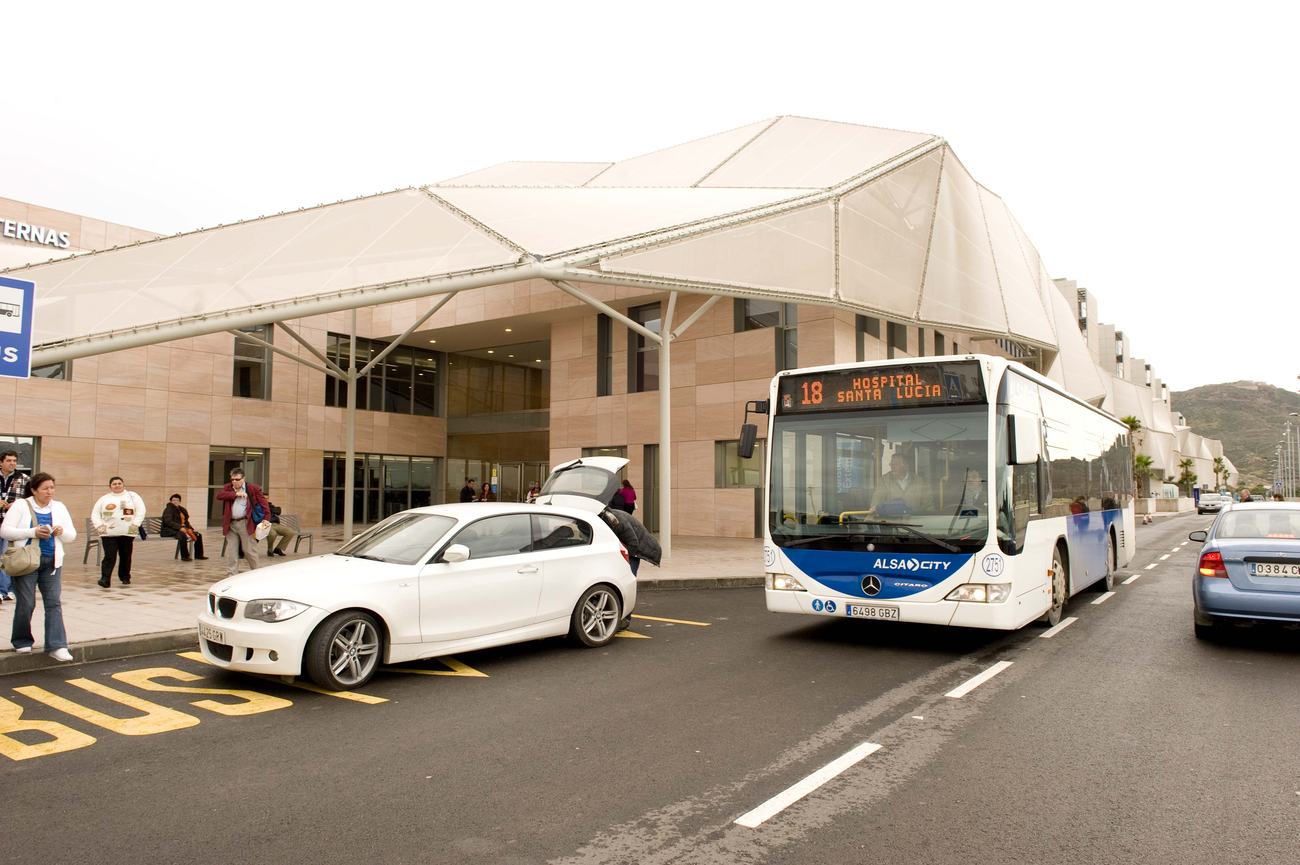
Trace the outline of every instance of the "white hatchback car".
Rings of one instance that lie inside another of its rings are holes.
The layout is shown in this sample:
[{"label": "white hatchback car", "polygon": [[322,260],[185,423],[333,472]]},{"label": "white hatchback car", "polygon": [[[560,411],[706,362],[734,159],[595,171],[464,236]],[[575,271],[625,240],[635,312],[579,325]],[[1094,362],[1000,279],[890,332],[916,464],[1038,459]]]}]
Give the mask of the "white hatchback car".
[{"label": "white hatchback car", "polygon": [[198,618],[199,642],[204,657],[217,666],[238,671],[294,676],[304,673],[323,687],[341,691],[365,684],[379,666],[566,634],[583,646],[605,646],[626,623],[636,602],[636,584],[628,564],[626,550],[600,518],[581,508],[557,507],[542,509],[520,504],[472,503],[423,507],[393,515],[331,554],[266,567],[218,581],[209,592],[207,610]]}]

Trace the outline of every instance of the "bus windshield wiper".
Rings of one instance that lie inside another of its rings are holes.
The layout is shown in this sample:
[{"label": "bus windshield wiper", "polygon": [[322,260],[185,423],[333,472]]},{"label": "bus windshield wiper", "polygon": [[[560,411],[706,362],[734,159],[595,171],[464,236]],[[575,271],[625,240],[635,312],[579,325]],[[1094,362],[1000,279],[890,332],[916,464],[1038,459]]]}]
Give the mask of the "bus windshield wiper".
[{"label": "bus windshield wiper", "polygon": [[[948,551],[956,553],[961,552],[959,548],[936,537],[918,530],[919,524],[904,523],[885,520],[864,519],[866,520],[856,520],[851,524],[844,524],[845,530],[857,525],[877,525],[901,528]],[[802,537],[786,543],[777,542],[780,547],[785,548],[798,547],[822,541],[842,538],[849,534],[860,535],[865,533],[860,531],[844,531],[842,532],[829,532],[808,537]]]},{"label": "bus windshield wiper", "polygon": [[854,519],[855,523],[866,525],[874,525],[901,528],[912,534],[922,538],[953,553],[960,553],[960,548],[944,541],[937,537],[919,530],[919,524],[915,524],[877,519]]}]

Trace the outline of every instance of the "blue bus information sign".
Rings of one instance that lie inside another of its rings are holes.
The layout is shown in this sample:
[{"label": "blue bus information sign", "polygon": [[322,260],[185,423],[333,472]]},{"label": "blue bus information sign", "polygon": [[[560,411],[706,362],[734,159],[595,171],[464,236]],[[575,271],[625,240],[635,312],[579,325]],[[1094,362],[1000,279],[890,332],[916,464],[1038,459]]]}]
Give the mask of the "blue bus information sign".
[{"label": "blue bus information sign", "polygon": [[0,377],[30,378],[34,296],[35,283],[0,276]]}]

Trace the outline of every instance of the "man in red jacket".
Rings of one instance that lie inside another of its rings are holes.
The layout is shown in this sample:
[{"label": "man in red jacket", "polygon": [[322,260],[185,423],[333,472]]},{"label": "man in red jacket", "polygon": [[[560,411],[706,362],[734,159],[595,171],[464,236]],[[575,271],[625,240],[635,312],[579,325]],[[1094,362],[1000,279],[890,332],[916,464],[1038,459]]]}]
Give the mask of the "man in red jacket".
[{"label": "man in red jacket", "polygon": [[254,484],[246,482],[244,471],[240,468],[233,468],[230,473],[230,480],[215,497],[223,503],[222,534],[227,537],[227,565],[228,577],[237,574],[240,556],[247,558],[251,570],[258,566],[260,540],[256,536],[257,527],[270,515],[270,506],[260,488]]}]

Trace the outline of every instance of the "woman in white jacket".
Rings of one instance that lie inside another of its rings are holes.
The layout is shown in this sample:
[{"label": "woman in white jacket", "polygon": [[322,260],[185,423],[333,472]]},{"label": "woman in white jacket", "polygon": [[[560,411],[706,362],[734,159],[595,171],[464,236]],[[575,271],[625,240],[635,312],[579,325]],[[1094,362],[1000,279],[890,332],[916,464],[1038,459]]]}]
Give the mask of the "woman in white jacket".
[{"label": "woman in white jacket", "polygon": [[73,658],[67,647],[67,640],[61,608],[61,571],[64,555],[64,543],[74,541],[77,533],[67,508],[60,502],[54,500],[55,479],[46,472],[34,474],[27,487],[30,497],[19,499],[10,506],[0,527],[0,535],[14,547],[34,543],[40,544],[41,555],[39,568],[30,574],[12,577],[16,599],[11,640],[16,653],[30,653],[34,644],[31,622],[35,607],[35,592],[39,588],[43,601],[45,618],[44,649],[56,660],[69,663]]},{"label": "woman in white jacket", "polygon": [[139,495],[125,488],[124,480],[119,476],[113,476],[109,482],[110,492],[101,497],[95,504],[91,513],[91,523],[100,536],[103,553],[99,586],[109,589],[114,568],[120,558],[119,579],[122,585],[130,585],[133,548],[133,542],[145,518],[145,504]]}]

